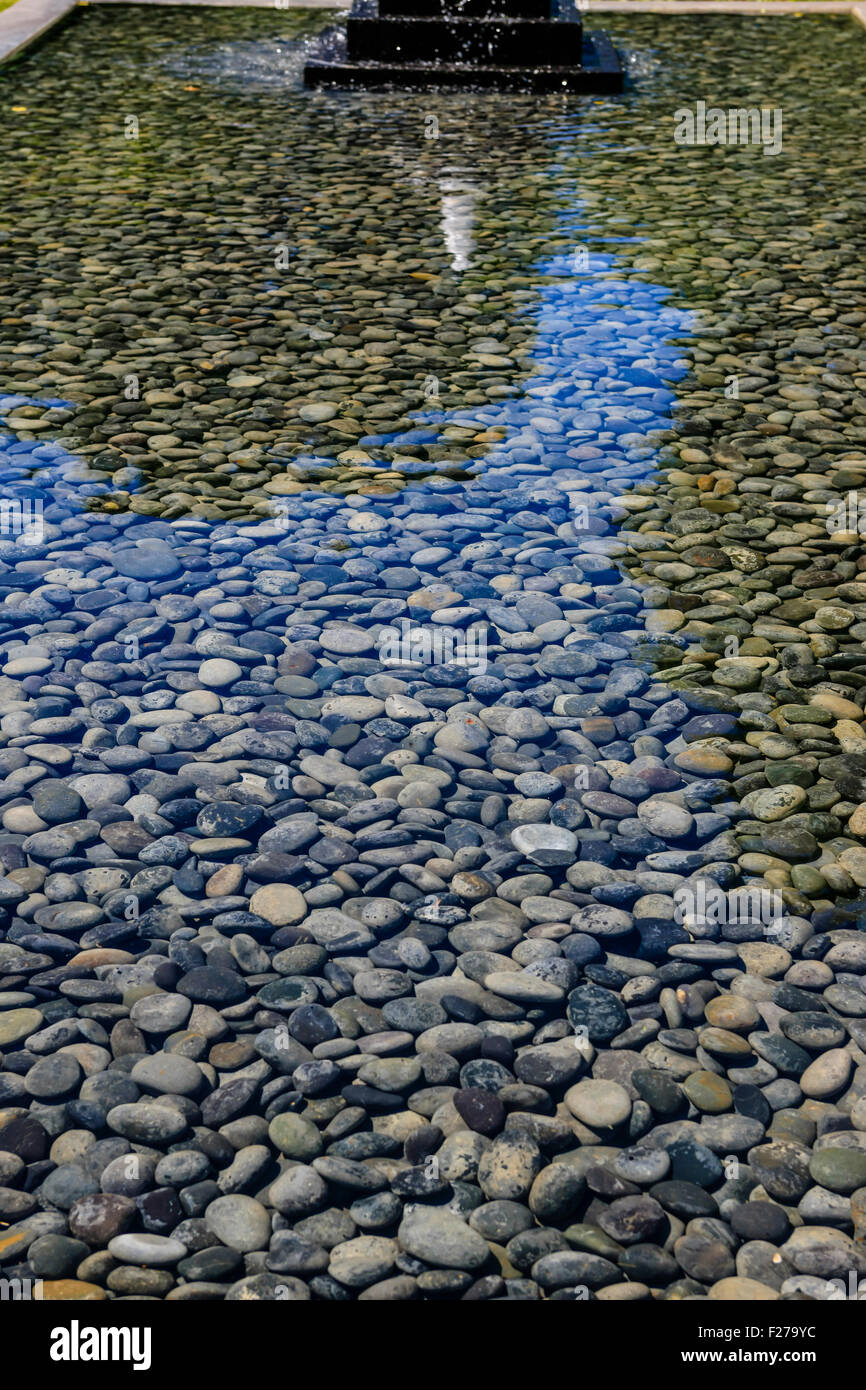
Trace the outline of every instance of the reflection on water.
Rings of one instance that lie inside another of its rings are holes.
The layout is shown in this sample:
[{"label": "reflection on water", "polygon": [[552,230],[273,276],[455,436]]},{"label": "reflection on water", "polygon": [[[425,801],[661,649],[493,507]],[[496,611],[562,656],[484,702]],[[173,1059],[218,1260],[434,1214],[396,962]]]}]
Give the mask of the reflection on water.
[{"label": "reflection on water", "polygon": [[[578,213],[569,220],[575,249],[540,262],[535,269],[539,287],[538,302],[525,312],[535,322],[531,373],[515,395],[477,407],[446,412],[434,407],[416,414],[412,429],[389,435],[367,435],[359,441],[386,475],[390,466],[403,475],[428,474],[436,468],[430,462],[399,455],[390,463],[380,461],[384,445],[406,449],[481,432],[490,436],[485,455],[472,461],[471,472],[484,472],[488,485],[497,488],[534,473],[542,484],[549,473],[563,468],[603,488],[620,489],[652,472],[657,463],[656,432],[670,428],[675,394],[672,386],[687,370],[674,341],[694,331],[697,316],[677,306],[664,286],[628,279],[614,254],[586,254],[580,245]],[[49,501],[58,486],[68,503],[71,497],[108,500],[118,480],[76,482],[79,461],[55,443],[18,443],[9,435],[2,442],[2,461],[21,485],[13,490],[28,495],[34,490]],[[468,183],[452,193],[445,190],[461,181],[442,180],[444,208],[453,199],[454,215],[443,214],[442,235],[454,259],[471,256],[471,208],[478,190]],[[314,477],[333,460],[311,456],[294,463],[292,475]],[[497,341],[481,339],[475,345],[479,361],[496,359]],[[5,414],[23,398],[0,398],[0,413]],[[136,486],[127,472],[119,480],[127,492]]]},{"label": "reflection on water", "polygon": [[[580,243],[580,213],[563,216],[559,232],[566,227],[574,243],[573,250],[540,261],[531,271],[538,286],[537,303],[524,312],[534,323],[530,375],[513,394],[481,406],[445,412],[435,406],[415,414],[412,429],[393,434],[367,435],[358,444],[374,456],[385,446],[408,449],[460,437],[460,431],[491,433],[491,443],[483,458],[471,461],[472,472],[506,467],[513,473],[568,467],[628,480],[647,475],[656,462],[655,433],[672,426],[671,410],[676,397],[672,385],[686,373],[681,348],[671,341],[692,334],[698,317],[670,300],[670,291],[663,286],[627,278],[627,269],[614,254],[588,253]],[[471,256],[471,208],[478,190],[450,194],[458,211],[450,221],[443,215],[443,235],[451,257]],[[481,339],[472,344],[480,367],[508,364],[496,339]],[[391,464],[399,473],[413,472],[410,459],[398,456]],[[434,466],[419,460],[415,472],[429,473]],[[330,460],[309,458],[308,465],[328,465]]]},{"label": "reflection on water", "polygon": [[[469,267],[474,243],[473,230],[475,219],[475,205],[479,190],[475,184],[465,177],[446,177],[439,179],[442,210],[442,228],[446,247],[454,271],[463,271]],[[454,170],[452,174],[457,175],[462,171]]]}]

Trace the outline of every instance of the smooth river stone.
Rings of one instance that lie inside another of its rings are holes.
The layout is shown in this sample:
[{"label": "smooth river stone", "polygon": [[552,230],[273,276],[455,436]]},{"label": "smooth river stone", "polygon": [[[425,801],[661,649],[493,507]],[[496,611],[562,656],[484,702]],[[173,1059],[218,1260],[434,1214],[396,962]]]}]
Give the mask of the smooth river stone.
[{"label": "smooth river stone", "polygon": [[119,1260],[125,1263],[155,1268],[175,1264],[187,1255],[187,1248],[180,1240],[155,1234],[139,1233],[131,1233],[114,1237],[108,1244],[109,1253]]},{"label": "smooth river stone", "polygon": [[804,1094],[810,1098],[822,1100],[835,1095],[843,1091],[848,1082],[854,1063],[852,1055],[843,1049],[838,1048],[824,1053],[809,1065],[799,1078],[799,1085]]},{"label": "smooth river stone", "polygon": [[486,1263],[489,1257],[487,1241],[447,1208],[416,1205],[404,1210],[403,1219],[398,1230],[397,1238],[400,1248],[408,1254],[433,1266],[474,1271]]},{"label": "smooth river stone", "polygon": [[573,1086],[565,1093],[565,1104],[574,1116],[592,1129],[606,1129],[613,1128],[625,1122],[631,1114],[631,1101],[627,1090],[617,1082],[586,1078]]}]

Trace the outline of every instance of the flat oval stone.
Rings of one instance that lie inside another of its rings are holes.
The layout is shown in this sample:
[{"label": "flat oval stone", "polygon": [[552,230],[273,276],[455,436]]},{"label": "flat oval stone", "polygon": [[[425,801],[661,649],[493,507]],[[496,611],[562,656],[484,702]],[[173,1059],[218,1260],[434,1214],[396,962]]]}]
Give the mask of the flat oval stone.
[{"label": "flat oval stone", "polygon": [[672,1177],[674,1181],[687,1183],[707,1188],[714,1187],[721,1181],[724,1171],[722,1164],[714,1153],[705,1145],[691,1139],[678,1139],[666,1146],[672,1166]]},{"label": "flat oval stone", "polygon": [[725,1078],[709,1072],[699,1070],[692,1073],[682,1083],[684,1093],[697,1109],[712,1114],[723,1112],[731,1108],[733,1099],[731,1090]]},{"label": "flat oval stone", "polygon": [[501,1130],[505,1122],[506,1113],[505,1106],[498,1096],[485,1088],[471,1087],[456,1092],[453,1101],[455,1109],[470,1129],[480,1134],[495,1135]]},{"label": "flat oval stone", "polygon": [[726,994],[715,997],[708,1001],[705,1007],[705,1015],[708,1022],[718,1028],[735,1032],[747,1032],[759,1025],[761,1016],[752,1001],[738,996]]},{"label": "flat oval stone", "polygon": [[753,1050],[747,1039],[736,1033],[724,1029],[713,1027],[701,1028],[698,1034],[698,1042],[703,1049],[712,1055],[733,1060],[738,1059],[742,1060],[751,1055]]},{"label": "flat oval stone", "polygon": [[489,1252],[486,1240],[457,1216],[445,1208],[418,1205],[406,1210],[397,1234],[398,1246],[408,1254],[436,1267],[473,1271],[487,1263]]},{"label": "flat oval stone", "polygon": [[577,856],[578,837],[570,830],[550,824],[529,824],[519,826],[510,833],[514,848],[532,862],[541,866],[571,864]]},{"label": "flat oval stone", "polygon": [[614,1263],[600,1256],[581,1251],[555,1251],[541,1257],[531,1268],[532,1278],[543,1288],[550,1290],[573,1287],[602,1288],[619,1282],[623,1276]]},{"label": "flat oval stone", "polygon": [[542,1156],[537,1144],[527,1135],[506,1133],[495,1139],[480,1161],[478,1168],[478,1183],[487,1200],[508,1200],[519,1201],[526,1198],[538,1173],[543,1165]]},{"label": "flat oval stone", "polygon": [[204,966],[195,968],[179,979],[176,986],[177,992],[198,1003],[204,1003],[218,1006],[235,1004],[246,998],[247,990],[241,977],[233,971],[217,967]]},{"label": "flat oval stone", "polygon": [[228,1248],[243,1253],[260,1250],[267,1247],[271,1229],[271,1220],[266,1208],[252,1197],[241,1195],[231,1195],[218,1198],[209,1205],[205,1214],[205,1220],[210,1231]]},{"label": "flat oval stone", "polygon": [[824,1053],[808,1066],[798,1079],[803,1094],[811,1098],[822,1100],[840,1093],[847,1086],[854,1064],[853,1056],[843,1049],[837,1048]]},{"label": "flat oval stone", "polygon": [[669,1180],[655,1184],[649,1192],[666,1210],[686,1221],[703,1216],[715,1216],[719,1209],[714,1197],[696,1184],[681,1180]]},{"label": "flat oval stone", "polygon": [[821,1186],[833,1192],[849,1195],[860,1188],[866,1186],[866,1151],[850,1148],[834,1148],[821,1149],[813,1154],[809,1163],[809,1172],[814,1181]]},{"label": "flat oval stone", "polygon": [[587,1078],[579,1082],[567,1091],[564,1098],[567,1107],[575,1117],[591,1128],[602,1129],[614,1128],[627,1120],[631,1113],[631,1101],[627,1090],[617,1082]]},{"label": "flat oval stone", "polygon": [[683,1109],[684,1101],[681,1087],[667,1074],[659,1070],[641,1068],[632,1072],[631,1082],[640,1097],[659,1114],[666,1117],[673,1116]]},{"label": "flat oval stone", "polygon": [[146,1144],[164,1144],[180,1137],[188,1128],[186,1117],[172,1106],[140,1102],[141,1103],[117,1105],[108,1111],[107,1119],[108,1127],[129,1140]]},{"label": "flat oval stone", "polygon": [[664,1150],[637,1146],[619,1152],[611,1161],[610,1167],[618,1176],[629,1182],[640,1184],[652,1184],[662,1182],[670,1170],[670,1158]]},{"label": "flat oval stone", "polygon": [[629,934],[634,928],[631,914],[615,907],[600,904],[582,908],[570,919],[574,930],[596,937],[617,937]]},{"label": "flat oval stone", "polygon": [[36,1062],[28,1071],[25,1078],[25,1085],[30,1095],[41,1101],[58,1100],[77,1089],[83,1075],[81,1066],[73,1055],[57,1053]]},{"label": "flat oval stone", "polygon": [[144,1233],[130,1233],[114,1237],[108,1244],[109,1253],[121,1262],[155,1268],[175,1264],[187,1255],[187,1249],[179,1240],[161,1235]]},{"label": "flat oval stone", "polygon": [[41,1298],[46,1301],[99,1301],[107,1299],[108,1295],[105,1289],[91,1282],[75,1279],[43,1280]]},{"label": "flat oval stone", "polygon": [[629,1026],[628,1014],[620,999],[613,992],[596,985],[589,984],[580,986],[569,994],[567,1007],[568,1019],[574,1029],[585,1028],[590,1042],[597,1044],[606,1044]]},{"label": "flat oval stone", "polygon": [[653,1197],[644,1194],[639,1196],[629,1196],[616,1199],[599,1217],[599,1224],[605,1233],[622,1245],[629,1245],[651,1241],[664,1225],[666,1220],[663,1208]]},{"label": "flat oval stone", "polygon": [[764,1125],[760,1120],[732,1113],[733,1114],[705,1115],[701,1120],[699,1133],[701,1142],[716,1153],[724,1154],[745,1152],[760,1142],[764,1135]]},{"label": "flat oval stone", "polygon": [[824,1051],[831,1048],[839,1048],[847,1041],[848,1030],[842,1022],[826,1013],[803,1011],[783,1017],[780,1021],[780,1026],[785,1036],[798,1045],[811,1051]]},{"label": "flat oval stone", "polygon": [[771,1143],[754,1148],[749,1154],[749,1165],[771,1198],[784,1205],[796,1204],[804,1196],[812,1181],[809,1171],[809,1154],[804,1150],[791,1144]]},{"label": "flat oval stone", "polygon": [[524,971],[519,973],[505,972],[494,972],[486,976],[484,982],[485,987],[494,993],[520,1003],[535,1004],[553,1004],[564,998],[565,991],[561,987],[537,976]]},{"label": "flat oval stone", "polygon": [[189,1018],[192,1008],[192,1002],[185,997],[166,993],[148,995],[136,1001],[130,1009],[130,1018],[136,1027],[147,1033],[169,1033],[183,1027]]},{"label": "flat oval stone", "polygon": [[169,1094],[193,1096],[202,1088],[204,1078],[201,1070],[195,1062],[180,1055],[168,1053],[157,1053],[136,1063],[130,1074],[133,1081],[143,1089],[158,1095]]},{"label": "flat oval stone", "polygon": [[361,1235],[332,1248],[328,1269],[332,1277],[349,1288],[363,1288],[387,1277],[393,1268],[399,1251],[397,1241],[386,1237],[369,1235]]},{"label": "flat oval stone", "polygon": [[784,1075],[799,1077],[811,1063],[811,1057],[806,1051],[780,1034],[756,1032],[750,1034],[748,1039],[758,1056],[763,1058]]},{"label": "flat oval stone", "polygon": [[751,1278],[738,1276],[728,1276],[719,1280],[710,1287],[707,1294],[708,1298],[720,1301],[773,1301],[780,1299],[780,1294],[769,1286]]},{"label": "flat oval stone", "polygon": [[9,1048],[22,1041],[42,1027],[43,1021],[43,1015],[41,1011],[35,1008],[17,1008],[0,1013],[0,1048]]},{"label": "flat oval stone", "polygon": [[744,1202],[735,1208],[729,1219],[734,1232],[746,1241],[767,1241],[773,1244],[779,1244],[787,1238],[791,1230],[791,1222],[785,1209],[773,1202],[762,1200]]}]

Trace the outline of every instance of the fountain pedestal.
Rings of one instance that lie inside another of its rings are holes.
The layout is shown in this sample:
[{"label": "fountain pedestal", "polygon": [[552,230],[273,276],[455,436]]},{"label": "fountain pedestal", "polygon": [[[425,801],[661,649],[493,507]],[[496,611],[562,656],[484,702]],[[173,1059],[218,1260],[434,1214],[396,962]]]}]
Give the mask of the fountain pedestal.
[{"label": "fountain pedestal", "polygon": [[619,56],[604,33],[586,34],[572,0],[434,0],[355,0],[344,31],[334,30],[323,35],[320,46],[305,66],[304,79],[308,86],[369,87],[391,86],[409,89],[450,86],[543,92],[619,92],[624,80]]}]

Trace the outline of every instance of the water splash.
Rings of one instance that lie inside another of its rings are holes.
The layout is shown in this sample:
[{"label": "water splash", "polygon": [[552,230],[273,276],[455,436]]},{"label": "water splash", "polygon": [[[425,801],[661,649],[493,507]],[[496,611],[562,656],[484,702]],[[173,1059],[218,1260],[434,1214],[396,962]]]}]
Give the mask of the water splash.
[{"label": "water splash", "polygon": [[163,71],[175,77],[205,82],[248,95],[257,92],[278,93],[303,91],[303,70],[315,40],[311,37],[295,39],[237,40],[193,46],[162,61],[159,65]]}]

